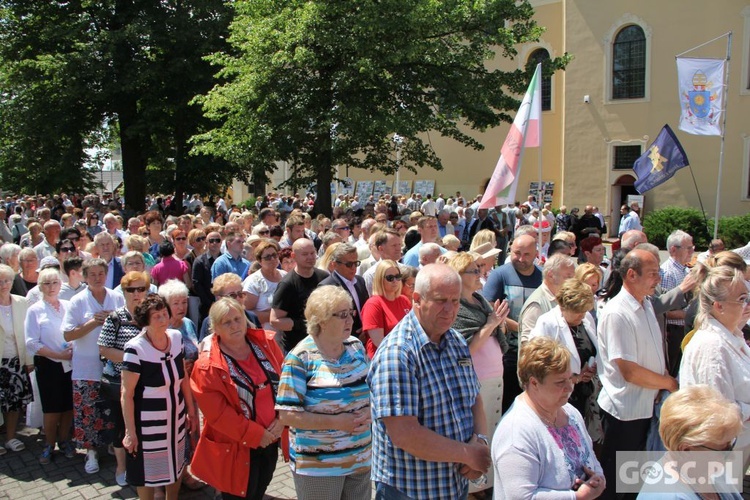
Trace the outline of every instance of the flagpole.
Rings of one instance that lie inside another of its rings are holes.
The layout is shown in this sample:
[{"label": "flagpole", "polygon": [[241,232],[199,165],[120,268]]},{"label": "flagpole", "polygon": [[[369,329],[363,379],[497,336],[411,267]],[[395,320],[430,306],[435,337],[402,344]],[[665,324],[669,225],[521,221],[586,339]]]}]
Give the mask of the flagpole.
[{"label": "flagpole", "polygon": [[[728,36],[730,40],[730,46],[731,42],[732,31],[729,31],[715,38],[685,51],[675,56],[676,59],[682,56],[709,44],[722,38]],[[730,56],[727,56],[727,60],[728,58]]]},{"label": "flagpole", "polygon": [[[542,212],[542,208],[544,205],[544,195],[546,190],[542,188],[543,179],[542,162],[542,130],[543,124],[540,116],[539,135],[538,160],[538,167],[539,181],[537,193],[542,199],[536,203],[540,206],[539,213],[539,228],[537,237],[538,239],[538,253],[541,257],[542,245],[542,237],[543,223],[546,219]],[[541,100],[541,91],[542,81],[541,66],[539,69],[539,85],[540,93],[539,97]],[[532,105],[534,104],[532,99]]]},{"label": "flagpole", "polygon": [[697,184],[691,165],[688,165],[689,170],[695,187],[702,213],[704,218],[705,225],[707,232],[709,229],[709,225],[707,219],[706,214],[699,190]]},{"label": "flagpole", "polygon": [[731,53],[732,31],[727,32],[729,33],[721,36],[727,36],[727,46],[726,63],[724,79],[724,87],[722,95],[722,123],[721,132],[720,153],[717,184],[715,215],[713,238],[718,239],[718,229],[720,214],[721,188],[722,174],[724,160],[725,136],[727,108],[728,88]]}]

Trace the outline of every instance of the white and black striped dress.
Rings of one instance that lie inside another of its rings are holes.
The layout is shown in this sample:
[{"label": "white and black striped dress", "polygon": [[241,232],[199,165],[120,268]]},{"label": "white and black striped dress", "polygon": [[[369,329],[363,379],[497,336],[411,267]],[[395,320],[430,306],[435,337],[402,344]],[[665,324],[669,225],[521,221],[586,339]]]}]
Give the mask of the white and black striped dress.
[{"label": "white and black striped dress", "polygon": [[124,345],[123,369],[140,375],[134,394],[134,413],[138,447],[136,455],[127,454],[127,473],[128,483],[134,486],[159,486],[174,483],[180,476],[185,465],[186,415],[185,403],[181,388],[181,383],[184,376],[182,336],[178,330],[166,330],[170,341],[169,353],[161,352],[154,348],[142,332]]}]

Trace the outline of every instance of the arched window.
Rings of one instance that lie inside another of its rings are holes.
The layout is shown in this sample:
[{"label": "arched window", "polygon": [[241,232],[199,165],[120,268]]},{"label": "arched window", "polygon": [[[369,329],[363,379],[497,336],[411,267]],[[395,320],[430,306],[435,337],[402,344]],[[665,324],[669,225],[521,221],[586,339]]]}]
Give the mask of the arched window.
[{"label": "arched window", "polygon": [[[537,64],[542,63],[543,71],[547,65],[550,58],[549,52],[546,49],[540,48],[533,51],[530,55],[527,62],[527,68],[533,71]],[[551,110],[551,76],[542,76],[541,89],[542,111],[547,111]]]},{"label": "arched window", "polygon": [[646,37],[642,28],[636,25],[630,25],[621,29],[614,38],[612,50],[612,99],[633,99],[645,97],[646,77]]}]

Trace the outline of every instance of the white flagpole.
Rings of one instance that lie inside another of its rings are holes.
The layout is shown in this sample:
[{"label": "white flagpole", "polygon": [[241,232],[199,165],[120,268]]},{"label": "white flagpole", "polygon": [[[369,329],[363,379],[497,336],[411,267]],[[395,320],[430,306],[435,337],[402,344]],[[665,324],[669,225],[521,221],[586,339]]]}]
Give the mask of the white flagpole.
[{"label": "white flagpole", "polygon": [[720,154],[718,172],[715,213],[715,219],[713,237],[714,239],[718,238],[718,229],[720,213],[721,190],[722,174],[724,160],[725,138],[727,107],[728,90],[732,37],[732,30],[727,35],[727,44],[726,63],[724,79],[724,87],[722,95],[722,124],[721,131]]},{"label": "white flagpole", "polygon": [[[540,102],[539,130],[538,167],[539,181],[537,193],[542,199],[537,201],[537,205],[540,206],[538,223],[539,221],[538,242],[538,254],[541,258],[542,244],[543,221],[547,218],[542,215],[542,208],[544,205],[544,196],[545,190],[542,189],[543,176],[542,165],[542,128],[543,126],[541,114],[541,104]],[[538,85],[539,89],[539,98],[541,101],[542,87],[543,81],[542,74],[541,63],[539,63]],[[532,105],[534,105],[533,100],[536,95],[532,99]]]}]

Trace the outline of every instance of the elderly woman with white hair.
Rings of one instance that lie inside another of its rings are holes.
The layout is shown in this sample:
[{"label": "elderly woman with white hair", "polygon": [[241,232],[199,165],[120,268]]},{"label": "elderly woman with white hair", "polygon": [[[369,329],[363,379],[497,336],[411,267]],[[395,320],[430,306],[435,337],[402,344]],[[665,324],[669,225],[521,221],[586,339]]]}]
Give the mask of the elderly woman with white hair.
[{"label": "elderly woman with white hair", "polygon": [[5,424],[7,437],[4,446],[0,445],[0,455],[6,454],[6,449],[16,452],[25,449],[25,445],[15,437],[20,410],[32,401],[32,393],[28,372],[33,369],[33,359],[26,349],[24,333],[24,322],[27,310],[27,301],[22,297],[11,294],[11,289],[16,273],[10,266],[0,263],[0,333],[3,337],[0,341],[0,406]]},{"label": "elderly woman with white hair", "polygon": [[[147,264],[145,255],[148,255],[135,250],[131,250],[121,257],[121,263],[124,273],[126,274],[130,272],[147,272]],[[150,282],[147,293],[157,293],[157,286]],[[122,285],[118,284],[114,291],[123,294]]]},{"label": "elderly woman with white hair", "polygon": [[361,341],[350,335],[355,311],[349,292],[335,286],[323,286],[313,291],[307,301],[305,315],[309,335],[293,348],[284,361],[276,404],[280,421],[291,428],[292,470],[297,496],[300,500],[316,498],[336,499],[369,498],[371,494],[370,470],[371,450],[369,391],[366,380],[370,362]]},{"label": "elderly woman with white hair", "polygon": [[[694,451],[723,453],[734,449],[738,434],[742,431],[743,421],[742,415],[737,405],[723,396],[717,390],[705,385],[693,385],[681,389],[668,397],[662,407],[659,428],[659,433],[666,449],[672,452],[689,452]],[[660,483],[660,492],[648,491],[653,488],[646,483],[637,498],[641,500],[699,500],[703,499],[738,500],[742,499],[741,484],[732,486],[727,484],[720,475],[711,478],[691,476],[689,482],[681,476],[677,476],[667,492]],[[670,460],[669,452],[663,460]],[[696,491],[696,481],[701,489]],[[708,487],[714,491],[707,491]]]}]

